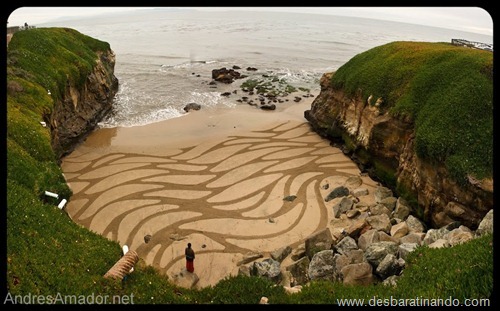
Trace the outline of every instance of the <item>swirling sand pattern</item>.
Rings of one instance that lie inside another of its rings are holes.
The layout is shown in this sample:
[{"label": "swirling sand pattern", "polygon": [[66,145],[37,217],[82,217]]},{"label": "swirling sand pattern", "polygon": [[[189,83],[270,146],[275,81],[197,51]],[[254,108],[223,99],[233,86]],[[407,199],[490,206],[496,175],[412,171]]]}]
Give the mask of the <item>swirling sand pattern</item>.
[{"label": "swirling sand pattern", "polygon": [[[169,275],[181,269],[185,263],[183,253],[187,242],[191,242],[196,252],[195,270],[200,279],[198,287],[213,285],[223,278],[238,273],[237,263],[246,253],[254,252],[266,254],[280,247],[300,245],[311,234],[328,226],[332,217],[331,202],[324,202],[325,191],[320,187],[326,183],[341,184],[348,176],[359,175],[359,170],[351,160],[312,131],[306,122],[289,121],[263,131],[254,131],[205,142],[165,157],[143,154],[116,153],[71,155],[65,159],[63,166],[68,183],[75,193],[66,208],[73,220],[98,233],[124,244],[137,251],[140,257]],[[297,198],[291,202],[282,199],[292,194]],[[146,235],[152,235],[146,244]]]}]

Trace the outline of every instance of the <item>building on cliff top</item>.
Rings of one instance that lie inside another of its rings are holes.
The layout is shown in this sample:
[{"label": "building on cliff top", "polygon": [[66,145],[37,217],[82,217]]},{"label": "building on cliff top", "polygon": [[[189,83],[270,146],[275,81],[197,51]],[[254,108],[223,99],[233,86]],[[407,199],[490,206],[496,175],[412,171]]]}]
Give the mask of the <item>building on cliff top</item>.
[{"label": "building on cliff top", "polygon": [[485,50],[493,52],[493,44],[489,44],[478,42],[470,41],[462,39],[452,39],[451,42],[453,45],[469,47],[479,49]]}]

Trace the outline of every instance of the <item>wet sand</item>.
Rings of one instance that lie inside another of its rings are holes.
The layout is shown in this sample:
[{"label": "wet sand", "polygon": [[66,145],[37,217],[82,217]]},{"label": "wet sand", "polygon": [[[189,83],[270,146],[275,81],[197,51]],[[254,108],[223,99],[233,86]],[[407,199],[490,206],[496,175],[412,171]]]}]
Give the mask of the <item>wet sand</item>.
[{"label": "wet sand", "polygon": [[[155,266],[172,280],[185,271],[184,249],[189,241],[196,253],[194,264],[198,288],[214,285],[223,278],[238,274],[238,263],[247,253],[261,253],[265,259],[274,250],[287,246],[294,248],[302,245],[307,237],[328,226],[334,235],[350,224],[350,219],[333,217],[333,207],[341,198],[325,202],[324,198],[334,188],[344,184],[350,176],[360,176],[363,183],[360,187],[366,188],[371,195],[377,184],[367,176],[362,176],[356,165],[337,148],[331,147],[329,142],[313,132],[304,117],[304,111],[311,108],[312,97],[293,104],[281,104],[276,111],[264,111],[251,106],[243,105],[233,108],[193,111],[181,117],[144,126],[125,128],[100,129],[91,134],[85,142],[63,160],[62,168],[67,181],[74,193],[65,209],[74,221],[137,252],[146,263]],[[373,195],[359,197],[368,204],[373,203]],[[297,196],[292,202],[283,199],[290,195]]]}]

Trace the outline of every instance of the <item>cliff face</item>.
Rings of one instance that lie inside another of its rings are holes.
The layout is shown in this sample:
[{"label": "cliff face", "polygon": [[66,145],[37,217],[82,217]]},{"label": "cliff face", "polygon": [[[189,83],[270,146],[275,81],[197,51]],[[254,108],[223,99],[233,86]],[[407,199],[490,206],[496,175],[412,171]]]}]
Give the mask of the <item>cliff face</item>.
[{"label": "cliff face", "polygon": [[55,102],[53,111],[50,116],[45,116],[47,124],[50,124],[52,140],[51,143],[56,156],[59,158],[71,152],[77,144],[96,128],[97,124],[105,115],[111,111],[113,98],[118,90],[118,79],[114,76],[115,56],[111,50],[103,52],[97,52],[98,58],[94,67],[86,79],[83,87],[76,87],[72,81],[68,80],[61,100]]},{"label": "cliff face", "polygon": [[415,151],[415,135],[414,124],[408,119],[391,117],[388,112],[383,110],[382,100],[371,96],[367,100],[363,100],[361,94],[350,96],[340,88],[334,88],[330,82],[333,73],[325,73],[321,79],[321,92],[312,104],[310,110],[305,111],[305,116],[314,130],[323,136],[333,140],[341,140],[352,155],[352,158],[366,168],[375,168],[372,172],[384,172],[387,176],[379,176],[382,180],[389,175],[394,178],[398,189],[403,190],[415,198],[419,206],[424,212],[424,220],[434,227],[440,227],[454,221],[458,221],[471,228],[475,228],[483,217],[493,206],[493,188],[491,179],[479,181],[469,178],[469,184],[460,186],[451,177],[444,163],[430,163],[419,158]]}]

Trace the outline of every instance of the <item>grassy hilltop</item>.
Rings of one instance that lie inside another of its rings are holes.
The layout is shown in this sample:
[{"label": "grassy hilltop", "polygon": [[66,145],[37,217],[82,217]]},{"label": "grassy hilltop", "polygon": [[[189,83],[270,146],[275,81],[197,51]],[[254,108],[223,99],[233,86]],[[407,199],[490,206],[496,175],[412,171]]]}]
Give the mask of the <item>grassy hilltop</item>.
[{"label": "grassy hilltop", "polygon": [[445,164],[451,175],[460,183],[466,183],[468,173],[478,179],[491,178],[493,174],[493,52],[456,46],[446,43],[408,42],[393,42],[369,50],[355,56],[339,69],[333,76],[331,82],[335,88],[343,88],[350,96],[361,91],[365,100],[373,94],[372,105],[379,96],[384,100],[381,108],[396,116],[408,118],[414,122],[416,135],[415,144],[417,155],[423,159]]},{"label": "grassy hilltop", "polygon": [[365,287],[348,287],[338,283],[318,282],[304,288],[301,293],[288,296],[281,287],[275,287],[267,280],[255,277],[234,277],[221,281],[217,286],[199,290],[189,290],[175,287],[163,276],[140,260],[132,274],[122,281],[105,280],[103,276],[121,256],[120,245],[88,230],[71,221],[65,213],[57,208],[58,202],[44,196],[45,190],[57,193],[63,198],[69,199],[71,195],[51,147],[49,129],[40,125],[44,115],[52,113],[54,101],[62,95],[68,79],[81,84],[93,66],[97,51],[110,48],[109,44],[86,36],[74,30],[61,28],[41,28],[21,31],[15,34],[9,45],[7,53],[7,158],[6,259],[7,263],[6,282],[9,295],[3,299],[7,304],[27,296],[41,295],[45,301],[35,300],[30,303],[64,302],[63,297],[72,296],[77,299],[74,303],[90,303],[89,297],[94,296],[94,303],[104,302],[98,298],[107,297],[110,304],[115,295],[128,296],[134,304],[171,303],[258,303],[262,296],[267,296],[271,304],[284,303],[337,303],[337,298],[363,298],[367,300],[373,297],[415,298],[422,295],[427,298],[482,298],[491,296],[493,282],[492,236],[488,235],[450,249],[429,249],[421,246],[408,258],[408,266],[395,289],[377,285]]}]

